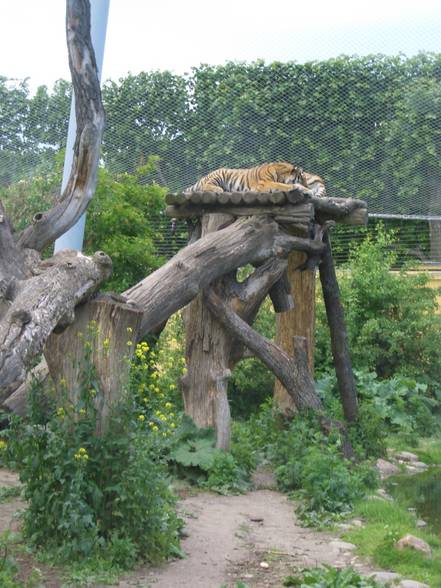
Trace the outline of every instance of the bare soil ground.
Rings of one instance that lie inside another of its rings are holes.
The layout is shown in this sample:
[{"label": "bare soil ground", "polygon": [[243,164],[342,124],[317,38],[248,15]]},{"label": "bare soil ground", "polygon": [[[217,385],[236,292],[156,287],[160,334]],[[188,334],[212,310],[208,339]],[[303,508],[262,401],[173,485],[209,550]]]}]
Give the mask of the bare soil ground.
[{"label": "bare soil ground", "polygon": [[[295,518],[293,503],[284,495],[272,489],[270,483],[263,485],[261,479],[256,486],[267,486],[239,496],[222,496],[204,492],[184,497],[180,501],[180,512],[186,523],[185,534],[182,545],[186,558],[169,562],[158,568],[144,567],[128,575],[118,583],[118,588],[207,588],[234,587],[239,579],[251,588],[281,587],[284,578],[298,568],[311,567],[323,564],[345,567],[350,565],[364,573],[371,571],[367,565],[360,561],[335,535],[323,533],[300,527]],[[20,578],[25,579],[35,565],[41,569],[44,576],[43,585],[47,588],[60,588],[67,585],[57,578],[56,571],[44,568],[24,555],[17,561],[22,569]],[[21,501],[14,499],[0,504],[0,532],[18,527],[13,513],[25,506]],[[17,475],[6,470],[0,470],[0,487],[18,485]]]}]

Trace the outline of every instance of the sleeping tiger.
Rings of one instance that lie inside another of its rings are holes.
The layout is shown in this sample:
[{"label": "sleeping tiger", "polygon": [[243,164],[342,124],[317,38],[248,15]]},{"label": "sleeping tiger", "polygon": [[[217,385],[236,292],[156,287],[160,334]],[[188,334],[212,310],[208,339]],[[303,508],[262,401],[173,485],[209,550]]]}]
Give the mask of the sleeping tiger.
[{"label": "sleeping tiger", "polygon": [[287,162],[273,162],[246,169],[236,169],[220,168],[203,177],[192,186],[186,189],[183,193],[199,192],[246,192],[250,191],[263,192],[287,191],[294,189],[296,184],[300,184],[312,191],[314,196],[326,196],[324,181],[320,176],[305,172],[299,167]]}]

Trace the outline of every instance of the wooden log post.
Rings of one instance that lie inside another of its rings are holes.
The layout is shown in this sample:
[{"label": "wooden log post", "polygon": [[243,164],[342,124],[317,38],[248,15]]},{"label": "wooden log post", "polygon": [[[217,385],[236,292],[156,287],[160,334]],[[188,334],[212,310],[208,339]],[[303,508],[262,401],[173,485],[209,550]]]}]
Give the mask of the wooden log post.
[{"label": "wooden log post", "polygon": [[[230,413],[227,392],[228,380],[231,375],[230,362],[232,343],[230,335],[211,314],[204,302],[202,292],[185,308],[183,314],[186,336],[186,364],[187,372],[181,380],[185,412],[199,428],[213,427],[215,431],[217,448],[228,449],[230,438]],[[231,222],[232,216],[223,214],[211,214],[202,217],[201,237],[214,232],[225,224]],[[218,279],[218,286],[223,281],[227,287],[228,277]]]},{"label": "wooden log post", "polygon": [[[305,261],[307,255],[298,251],[292,251],[288,258],[288,267],[287,274],[292,296],[294,301],[294,307],[287,311],[276,314],[276,332],[275,343],[291,357],[295,353],[294,344],[297,336],[305,338],[306,351],[308,367],[312,377],[314,372],[314,336],[315,314],[315,295],[316,273],[315,268],[302,271],[298,269]],[[274,399],[279,409],[287,416],[292,415],[296,410],[292,395],[288,393],[278,378],[274,386]]]},{"label": "wooden log post", "polygon": [[345,323],[343,307],[340,298],[340,293],[333,260],[329,234],[327,231],[324,236],[325,249],[319,269],[321,283],[328,322],[330,330],[332,352],[341,401],[345,418],[348,423],[353,423],[357,419],[358,407],[356,385],[350,357],[348,337]]},{"label": "wooden log post", "polygon": [[128,383],[130,364],[137,338],[143,312],[134,305],[117,302],[107,295],[102,295],[84,305],[77,307],[75,314],[75,322],[61,333],[50,335],[44,351],[50,374],[54,382],[59,400],[67,394],[67,401],[75,407],[79,404],[85,369],[89,368],[87,358],[90,355],[97,380],[99,389],[96,399],[97,415],[97,435],[105,431],[112,406],[120,400],[126,391]]}]

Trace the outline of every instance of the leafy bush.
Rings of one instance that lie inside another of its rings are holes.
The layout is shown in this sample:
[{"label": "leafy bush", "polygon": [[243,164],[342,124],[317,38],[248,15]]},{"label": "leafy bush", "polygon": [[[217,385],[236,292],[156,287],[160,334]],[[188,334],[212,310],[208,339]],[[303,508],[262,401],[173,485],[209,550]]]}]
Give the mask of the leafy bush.
[{"label": "leafy bush", "polygon": [[[439,390],[409,377],[399,375],[386,379],[380,379],[375,372],[355,371],[356,382],[359,404],[359,414],[356,422],[348,428],[353,447],[360,459],[383,456],[386,451],[386,438],[391,435],[400,434],[410,440],[416,437],[427,437],[439,431],[439,416],[441,412],[441,394]],[[337,387],[335,374],[328,372],[321,376],[317,382],[317,389],[328,413],[342,420],[342,410]]]},{"label": "leafy bush", "polygon": [[184,417],[174,440],[174,446],[167,458],[170,466],[177,475],[195,484],[222,494],[232,494],[241,493],[249,489],[250,470],[236,459],[233,453],[228,453],[216,448],[214,435],[212,429],[197,429],[189,417]]},{"label": "leafy bush", "polygon": [[385,380],[380,380],[374,373],[356,372],[357,388],[362,406],[369,406],[382,421],[387,430],[393,433],[410,434],[415,433],[419,435],[428,436],[439,430],[439,414],[441,410],[441,390],[436,390],[432,393],[427,384],[419,382],[412,378],[398,375]]},{"label": "leafy bush", "polygon": [[316,526],[326,524],[348,512],[350,512],[356,500],[365,495],[369,488],[374,488],[377,482],[374,470],[367,465],[352,463],[342,457],[340,433],[336,430],[325,436],[321,433],[317,416],[312,414],[304,414],[296,417],[276,438],[269,451],[270,458],[275,467],[275,473],[279,487],[285,491],[293,491],[304,500],[296,512],[306,525]]},{"label": "leafy bush", "polygon": [[351,512],[356,501],[365,496],[368,490],[375,488],[377,482],[375,472],[367,466],[352,464],[348,461],[343,459],[339,450],[331,445],[325,448],[321,447],[311,447],[305,453],[304,458],[301,462],[298,475],[301,488],[297,494],[305,500],[296,511],[303,523],[309,526],[317,526],[322,525]]},{"label": "leafy bush", "polygon": [[313,588],[379,588],[383,585],[370,578],[364,578],[352,568],[341,569],[330,566],[325,566],[322,568],[307,569],[299,576],[289,576],[284,579],[283,586],[296,586],[300,588],[304,588],[308,587]]},{"label": "leafy bush", "polygon": [[[88,208],[85,237],[85,253],[103,250],[113,259],[113,275],[105,286],[107,290],[122,291],[135,284],[161,265],[165,258],[160,256],[159,247],[164,238],[163,233],[169,221],[163,216],[162,228],[158,222],[164,209],[165,189],[155,184],[146,184],[145,180],[154,168],[154,158],[151,158],[146,165],[138,169],[134,175],[124,174],[113,176],[105,169],[99,169],[99,178],[95,195]],[[156,222],[152,224],[152,216]]]},{"label": "leafy bush", "polygon": [[[394,244],[393,237],[380,228],[374,236],[369,236],[354,249],[349,263],[343,269],[339,280],[346,321],[353,364],[360,370],[374,371],[382,378],[389,378],[397,374],[407,375],[422,381],[441,382],[441,315],[437,314],[436,291],[427,286],[428,277],[423,274],[406,275],[404,270],[394,273],[390,271],[396,259],[396,253],[389,248]],[[317,309],[316,347],[318,368],[323,370],[332,365],[329,336],[323,304],[319,302]]]},{"label": "leafy bush", "polygon": [[205,486],[210,489],[222,494],[237,494],[245,492],[250,488],[249,477],[249,471],[237,463],[233,454],[220,451],[215,456],[214,460],[210,468]]},{"label": "leafy bush", "polygon": [[74,560],[94,557],[98,554],[112,561],[116,567],[129,567],[139,558],[156,561],[178,552],[178,534],[180,522],[175,513],[175,500],[169,489],[165,468],[156,460],[155,435],[149,431],[129,396],[116,405],[105,432],[100,436],[96,435],[96,415],[95,400],[99,393],[91,366],[83,373],[78,404],[74,406],[66,401],[51,414],[46,424],[30,420],[23,423],[15,423],[12,438],[16,462],[28,504],[24,517],[23,533],[32,545],[50,551],[60,560]]}]

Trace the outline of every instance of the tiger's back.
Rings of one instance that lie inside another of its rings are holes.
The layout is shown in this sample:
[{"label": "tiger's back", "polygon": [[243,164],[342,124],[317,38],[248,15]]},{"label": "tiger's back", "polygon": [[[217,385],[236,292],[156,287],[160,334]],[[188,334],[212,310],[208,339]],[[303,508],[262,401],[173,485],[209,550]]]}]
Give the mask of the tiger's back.
[{"label": "tiger's back", "polygon": [[263,192],[286,191],[294,189],[299,184],[312,190],[314,195],[325,196],[326,192],[323,179],[316,175],[305,172],[299,167],[287,162],[272,162],[245,169],[220,168],[211,172],[202,178],[192,186],[186,189],[184,193],[199,192],[211,192],[215,193],[230,192],[243,192],[252,191]]}]

